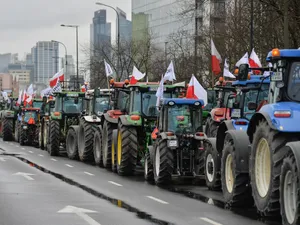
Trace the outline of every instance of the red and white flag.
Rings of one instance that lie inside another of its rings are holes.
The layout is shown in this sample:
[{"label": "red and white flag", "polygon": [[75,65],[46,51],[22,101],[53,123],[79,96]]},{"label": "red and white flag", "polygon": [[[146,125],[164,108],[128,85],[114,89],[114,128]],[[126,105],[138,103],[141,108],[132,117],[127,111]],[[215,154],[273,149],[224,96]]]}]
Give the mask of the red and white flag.
[{"label": "red and white flag", "polygon": [[187,91],[186,98],[193,99],[200,99],[204,101],[204,107],[207,103],[207,93],[205,89],[203,88],[194,75],[192,75],[192,77],[189,83],[189,85]]},{"label": "red and white flag", "polygon": [[[251,68],[261,68],[262,66],[262,65],[257,55],[254,50],[254,48],[253,48],[249,59],[249,63]],[[260,74],[260,71],[258,70],[254,70],[253,73],[258,74]]]},{"label": "red and white flag", "polygon": [[242,64],[249,64],[249,58],[248,53],[249,52],[245,53],[245,55],[237,62],[235,66],[238,67]]},{"label": "red and white flag", "polygon": [[143,79],[145,77],[146,73],[142,73],[134,66],[132,74],[130,81],[130,84],[136,84],[138,81],[139,80]]},{"label": "red and white flag", "polygon": [[18,99],[16,105],[19,106],[21,105],[22,101],[22,89],[19,93]]},{"label": "red and white flag", "polygon": [[63,82],[64,80],[64,73],[62,68],[61,70],[54,75],[50,80],[50,87],[52,87],[52,88],[57,84],[57,80],[60,80],[58,81]]},{"label": "red and white flag", "polygon": [[27,89],[26,96],[26,102],[29,103],[32,101],[34,93],[33,87],[32,83]]},{"label": "red and white flag", "polygon": [[27,97],[26,89],[24,89],[23,94],[22,100],[24,103]]},{"label": "red and white flag", "polygon": [[227,62],[227,60],[226,58],[224,64],[223,77],[226,77],[235,79],[236,78],[229,70],[229,66]]},{"label": "red and white flag", "polygon": [[219,53],[216,48],[214,43],[212,39],[211,40],[211,51],[212,67],[212,72],[216,75],[220,74],[221,72],[220,64],[222,61],[221,55]]}]

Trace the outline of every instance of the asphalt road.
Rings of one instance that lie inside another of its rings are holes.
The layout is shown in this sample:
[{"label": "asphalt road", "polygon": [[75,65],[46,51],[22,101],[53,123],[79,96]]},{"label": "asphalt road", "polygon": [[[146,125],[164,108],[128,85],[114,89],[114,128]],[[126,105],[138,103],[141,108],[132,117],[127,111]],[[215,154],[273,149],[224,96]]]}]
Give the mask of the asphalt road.
[{"label": "asphalt road", "polygon": [[[0,140],[0,147],[7,153],[17,153],[19,158],[28,163],[32,163],[41,170],[31,168],[20,160],[11,156],[12,160],[8,160],[4,162],[0,160],[0,168],[2,168],[2,164],[9,164],[13,161],[19,160],[18,164],[23,165],[25,168],[30,169],[30,173],[46,177],[50,180],[39,191],[48,190],[47,185],[53,186],[55,194],[48,196],[50,201],[40,202],[41,208],[49,209],[53,215],[57,215],[57,211],[68,205],[73,205],[77,202],[76,207],[80,207],[96,211],[102,213],[101,208],[95,206],[109,205],[106,209],[113,215],[115,219],[121,218],[123,222],[115,221],[110,221],[108,217],[101,222],[101,217],[94,218],[101,224],[121,225],[126,224],[128,213],[133,216],[128,218],[136,221],[129,224],[141,224],[145,223],[162,224],[195,225],[262,225],[263,223],[251,218],[223,209],[221,193],[209,192],[205,187],[185,186],[175,186],[171,190],[167,190],[148,184],[144,181],[142,176],[132,177],[121,177],[111,172],[104,169],[77,161],[73,161],[63,157],[52,157],[46,152],[36,148],[26,146],[21,148],[18,143],[12,142],[3,142]],[[55,190],[54,186],[55,182],[60,184],[61,191]],[[86,194],[82,194],[70,193],[73,189]],[[84,206],[80,204],[81,196],[86,201]],[[8,173],[4,169],[5,177],[10,176],[13,171]],[[113,212],[121,210],[125,216]],[[67,223],[62,224],[73,224],[70,217]],[[248,215],[247,211],[243,210],[243,215]],[[31,194],[34,202],[37,197]],[[196,199],[186,197],[185,195],[192,196]],[[61,198],[66,195],[66,202]],[[19,182],[29,182],[23,179]],[[60,208],[55,211],[53,212],[53,208]],[[118,207],[128,210],[127,211],[119,209]],[[141,221],[137,218],[145,218]],[[59,179],[66,181],[62,183]],[[57,218],[63,217],[59,214]],[[91,216],[98,215],[91,213]],[[51,173],[55,178],[47,173]],[[97,204],[92,204],[97,200]],[[87,193],[91,192],[94,196]],[[19,204],[16,202],[11,205]],[[87,194],[89,198],[84,197]]]}]

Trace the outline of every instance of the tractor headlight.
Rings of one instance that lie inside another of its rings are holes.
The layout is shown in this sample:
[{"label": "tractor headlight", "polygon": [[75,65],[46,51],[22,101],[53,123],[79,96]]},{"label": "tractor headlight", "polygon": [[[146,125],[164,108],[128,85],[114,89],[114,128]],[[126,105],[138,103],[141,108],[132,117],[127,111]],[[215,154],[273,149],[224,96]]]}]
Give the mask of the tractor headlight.
[{"label": "tractor headlight", "polygon": [[27,125],[23,125],[23,129],[27,129],[28,128]]},{"label": "tractor headlight", "polygon": [[194,104],[195,106],[199,106],[200,104],[200,102],[195,102]]},{"label": "tractor headlight", "polygon": [[167,145],[169,147],[178,147],[178,141],[176,140],[168,140]]},{"label": "tractor headlight", "polygon": [[169,101],[168,105],[172,106],[176,104],[175,103],[174,101]]}]

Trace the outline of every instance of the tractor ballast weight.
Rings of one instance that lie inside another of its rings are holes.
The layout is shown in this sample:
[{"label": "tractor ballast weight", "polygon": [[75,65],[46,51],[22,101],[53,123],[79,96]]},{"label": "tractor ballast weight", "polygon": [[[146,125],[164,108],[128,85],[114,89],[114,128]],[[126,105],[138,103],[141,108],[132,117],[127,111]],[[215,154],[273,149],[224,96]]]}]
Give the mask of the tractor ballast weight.
[{"label": "tractor ballast weight", "polygon": [[145,177],[148,182],[155,182],[157,185],[170,184],[173,176],[182,177],[198,177],[203,176],[204,171],[203,169],[204,165],[203,160],[204,154],[202,146],[202,141],[206,139],[205,135],[202,131],[202,107],[204,104],[203,100],[198,100],[175,98],[166,98],[162,100],[161,99],[157,137],[152,144],[148,146],[150,158],[148,156],[146,160],[150,159],[150,162],[147,161],[147,166],[145,166]]}]

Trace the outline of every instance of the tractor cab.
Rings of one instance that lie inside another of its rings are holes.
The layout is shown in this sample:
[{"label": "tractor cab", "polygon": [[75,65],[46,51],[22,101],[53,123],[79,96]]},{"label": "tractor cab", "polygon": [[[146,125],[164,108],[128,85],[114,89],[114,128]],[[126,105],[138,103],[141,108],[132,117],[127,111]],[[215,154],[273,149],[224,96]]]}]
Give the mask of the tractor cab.
[{"label": "tractor cab", "polygon": [[86,107],[85,107],[88,113],[86,114],[91,115],[95,115],[100,116],[104,113],[108,111],[111,107],[110,102],[111,94],[113,90],[109,89],[102,89],[98,88],[94,90],[88,90],[86,93]]},{"label": "tractor cab", "polygon": [[40,117],[40,109],[38,108],[22,108],[21,115],[22,119],[21,122],[22,124],[31,125],[37,125],[39,123]]},{"label": "tractor cab", "polygon": [[85,93],[77,92],[62,92],[60,93],[55,93],[55,99],[54,116],[59,115],[77,116],[81,114],[83,110],[84,101]]}]

